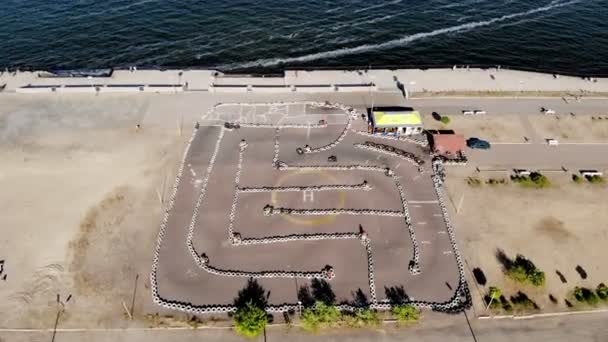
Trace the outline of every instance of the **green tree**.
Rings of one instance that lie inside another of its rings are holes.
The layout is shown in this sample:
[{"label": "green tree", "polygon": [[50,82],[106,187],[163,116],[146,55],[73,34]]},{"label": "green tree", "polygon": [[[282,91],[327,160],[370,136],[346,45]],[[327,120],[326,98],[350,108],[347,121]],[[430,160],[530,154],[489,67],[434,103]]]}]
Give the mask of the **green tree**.
[{"label": "green tree", "polygon": [[245,306],[238,309],[235,314],[234,317],[237,333],[248,338],[254,338],[260,335],[263,331],[267,323],[267,316],[265,311],[261,308],[253,304],[253,301],[249,301]]},{"label": "green tree", "polygon": [[495,301],[499,300],[502,294],[501,290],[499,288],[492,286],[489,289],[489,297],[490,299],[487,307],[486,310],[488,310],[491,305],[493,301]]},{"label": "green tree", "polygon": [[408,304],[394,306],[391,311],[393,315],[399,323],[414,322],[418,320],[420,316],[420,313],[418,309],[412,305]]},{"label": "green tree", "polygon": [[447,116],[442,116],[440,120],[442,123],[446,125],[450,123],[450,118]]}]

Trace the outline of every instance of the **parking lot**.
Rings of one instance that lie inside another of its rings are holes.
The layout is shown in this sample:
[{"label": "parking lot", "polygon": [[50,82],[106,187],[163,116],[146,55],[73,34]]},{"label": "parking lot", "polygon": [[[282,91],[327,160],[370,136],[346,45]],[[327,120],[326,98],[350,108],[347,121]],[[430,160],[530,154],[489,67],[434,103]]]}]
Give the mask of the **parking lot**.
[{"label": "parking lot", "polygon": [[[380,308],[389,303],[386,289],[403,287],[408,300],[420,306],[451,303],[461,285],[461,270],[457,261],[458,252],[449,233],[434,187],[428,154],[421,146],[408,142],[369,137],[358,133],[367,127],[358,115],[351,115],[343,110],[293,104],[277,109],[273,105],[217,107],[208,117],[220,121],[227,117],[242,124],[239,129],[229,130],[219,126],[201,126],[194,136],[186,155],[174,202],[162,227],[153,268],[153,292],[157,303],[167,308],[197,313],[231,311],[234,298],[250,278],[255,278],[270,294],[268,300],[271,311],[282,311],[295,307],[299,300],[297,293],[300,287],[309,285],[313,278],[326,278],[339,304],[352,305],[355,292],[362,293],[370,305]],[[368,140],[401,148],[425,159],[424,173],[408,160],[355,146]],[[254,112],[264,125],[252,126],[251,115],[233,115],[232,108],[244,113]],[[311,153],[297,154],[296,149],[310,144]],[[328,126],[318,126],[319,117],[328,122]],[[386,176],[386,168],[393,170],[395,176]],[[328,162],[328,156],[337,156],[337,162]]]}]

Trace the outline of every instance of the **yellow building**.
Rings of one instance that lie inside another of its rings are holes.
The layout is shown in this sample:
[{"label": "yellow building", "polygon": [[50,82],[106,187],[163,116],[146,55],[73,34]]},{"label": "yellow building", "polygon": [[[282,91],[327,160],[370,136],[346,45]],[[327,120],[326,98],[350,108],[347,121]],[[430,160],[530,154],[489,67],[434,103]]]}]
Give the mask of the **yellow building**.
[{"label": "yellow building", "polygon": [[368,108],[368,131],[371,133],[398,135],[409,135],[422,133],[423,129],[423,125],[421,116],[419,112],[407,107],[376,107],[372,108]]}]

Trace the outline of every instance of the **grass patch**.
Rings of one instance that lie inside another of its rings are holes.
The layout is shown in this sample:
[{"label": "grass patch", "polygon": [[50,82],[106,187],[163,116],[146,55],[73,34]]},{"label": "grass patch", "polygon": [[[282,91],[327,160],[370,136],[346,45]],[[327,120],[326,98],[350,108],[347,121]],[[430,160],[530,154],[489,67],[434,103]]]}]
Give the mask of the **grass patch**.
[{"label": "grass patch", "polygon": [[302,315],[302,328],[307,331],[314,332],[324,328],[330,328],[336,326],[340,318],[340,314],[338,310],[335,306],[326,304],[318,300],[313,307],[305,309]]},{"label": "grass patch", "polygon": [[368,309],[358,309],[352,312],[347,312],[343,313],[341,318],[344,323],[349,327],[353,328],[374,327],[378,327],[381,321],[378,315],[377,311]]},{"label": "grass patch", "polygon": [[551,183],[547,177],[537,172],[533,172],[528,176],[512,176],[511,179],[514,182],[519,184],[523,187],[530,188],[534,188],[538,189],[550,187]]},{"label": "grass patch", "polygon": [[394,306],[391,310],[392,315],[395,317],[400,324],[414,322],[418,321],[420,317],[420,311],[415,307],[406,303],[405,305]]}]

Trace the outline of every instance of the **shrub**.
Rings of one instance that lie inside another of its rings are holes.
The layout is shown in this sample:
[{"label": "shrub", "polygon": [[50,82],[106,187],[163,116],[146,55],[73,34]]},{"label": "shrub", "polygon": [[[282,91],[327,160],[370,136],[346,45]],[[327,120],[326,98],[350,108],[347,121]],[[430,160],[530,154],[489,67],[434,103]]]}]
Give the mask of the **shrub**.
[{"label": "shrub", "polygon": [[446,125],[450,123],[450,118],[447,116],[442,116],[440,120],[442,123]]},{"label": "shrub", "polygon": [[545,188],[551,186],[550,182],[547,177],[537,172],[533,172],[528,176],[511,176],[512,181],[518,183],[524,187]]},{"label": "shrub", "polygon": [[574,174],[572,177],[572,179],[574,182],[579,184],[583,182],[583,178],[578,175]]},{"label": "shrub", "polygon": [[234,317],[236,328],[236,332],[241,335],[250,338],[254,338],[260,335],[263,331],[267,323],[267,316],[265,311],[257,306],[255,306],[251,300],[243,307],[238,309],[234,315]]},{"label": "shrub", "polygon": [[318,328],[324,328],[333,326],[337,323],[340,316],[338,310],[335,306],[326,304],[318,300],[313,307],[305,309],[302,315],[302,325],[303,329],[314,332],[320,329]]},{"label": "shrub", "polygon": [[606,301],[608,301],[608,285],[607,287],[604,283],[600,283],[597,287],[596,292],[598,297],[603,300]]},{"label": "shrub", "polygon": [[604,181],[603,177],[598,175],[593,175],[595,176],[588,176],[587,179],[590,183],[595,184],[600,184],[604,182]]},{"label": "shrub", "polygon": [[545,281],[545,276],[544,272],[537,268],[531,261],[520,255],[517,255],[516,259],[511,263],[506,271],[507,276],[512,279],[518,282],[525,283],[526,282],[539,287],[544,285]]},{"label": "shrub", "polygon": [[473,177],[468,177],[466,181],[468,185],[472,186],[473,187],[477,187],[482,185],[483,184],[481,180],[479,178]]},{"label": "shrub", "polygon": [[350,327],[357,327],[355,328],[364,327],[377,327],[380,323],[380,317],[379,319],[378,314],[375,310],[365,309],[358,309],[351,313],[344,313],[342,316],[342,320]]},{"label": "shrub", "polygon": [[537,304],[533,301],[524,293],[520,291],[514,296],[511,296],[511,303],[512,301],[514,307],[520,310],[538,310],[539,308]]},{"label": "shrub", "polygon": [[596,305],[599,303],[599,299],[597,295],[591,290],[583,287],[575,287],[573,294],[575,298],[578,302],[582,302],[586,303],[590,305]]},{"label": "shrub", "polygon": [[399,323],[414,322],[418,320],[420,316],[420,312],[417,308],[413,306],[408,304],[403,304],[405,305],[401,305],[393,307],[391,311],[393,315]]}]

